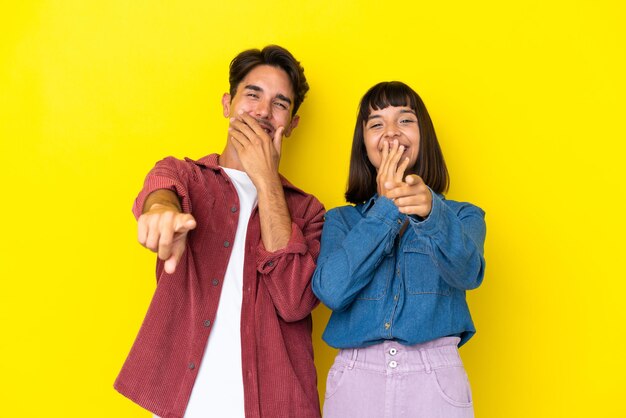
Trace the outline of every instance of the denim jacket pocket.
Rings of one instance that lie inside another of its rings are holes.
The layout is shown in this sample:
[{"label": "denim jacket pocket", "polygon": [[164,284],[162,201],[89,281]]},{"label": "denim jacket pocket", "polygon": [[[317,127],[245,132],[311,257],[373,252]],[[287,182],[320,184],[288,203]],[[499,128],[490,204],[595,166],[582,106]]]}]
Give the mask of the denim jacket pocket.
[{"label": "denim jacket pocket", "polygon": [[415,295],[422,294],[438,294],[447,296],[452,294],[452,289],[441,277],[432,255],[432,250],[426,242],[416,240],[407,243],[403,248],[405,269],[404,274],[404,280],[407,293]]},{"label": "denim jacket pocket", "polygon": [[373,274],[374,276],[369,284],[361,290],[357,297],[358,300],[380,300],[385,296],[391,280],[393,272],[393,256],[389,255],[388,256],[384,256],[379,265],[374,270]]}]

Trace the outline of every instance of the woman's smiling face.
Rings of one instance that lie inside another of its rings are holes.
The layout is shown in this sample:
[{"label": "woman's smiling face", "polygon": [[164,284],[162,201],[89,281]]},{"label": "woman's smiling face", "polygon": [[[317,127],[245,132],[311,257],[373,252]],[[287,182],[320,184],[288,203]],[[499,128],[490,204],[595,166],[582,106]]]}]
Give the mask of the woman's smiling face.
[{"label": "woman's smiling face", "polygon": [[364,125],[364,136],[365,146],[369,160],[376,169],[380,167],[382,156],[383,145],[386,140],[390,145],[394,140],[398,141],[399,145],[404,146],[404,154],[402,158],[408,157],[409,161],[408,168],[414,167],[417,160],[420,142],[420,134],[417,117],[415,113],[410,107],[404,106],[389,106],[382,109],[370,109],[370,114]]}]

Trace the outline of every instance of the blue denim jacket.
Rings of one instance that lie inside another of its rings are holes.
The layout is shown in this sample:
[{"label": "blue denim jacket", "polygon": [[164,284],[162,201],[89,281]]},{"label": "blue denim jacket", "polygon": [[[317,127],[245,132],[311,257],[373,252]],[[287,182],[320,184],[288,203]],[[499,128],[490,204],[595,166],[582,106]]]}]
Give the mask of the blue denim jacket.
[{"label": "blue denim jacket", "polygon": [[[322,234],[321,251],[312,281],[313,290],[320,300],[333,311],[322,338],[331,346],[337,348],[359,348],[394,339],[402,344],[411,345],[450,335],[461,336],[461,346],[475,333],[464,291],[480,286],[483,278],[485,266],[483,251],[486,230],[483,211],[472,204],[448,200],[434,193],[431,214],[424,220],[401,214],[391,200],[376,195],[363,205],[338,207],[327,212]],[[401,238],[398,233],[408,217],[409,224]]]}]

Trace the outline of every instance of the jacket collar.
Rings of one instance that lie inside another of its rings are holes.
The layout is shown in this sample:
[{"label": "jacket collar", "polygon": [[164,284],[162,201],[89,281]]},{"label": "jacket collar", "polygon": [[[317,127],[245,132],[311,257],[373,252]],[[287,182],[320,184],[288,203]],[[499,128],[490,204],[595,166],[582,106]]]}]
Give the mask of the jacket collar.
[{"label": "jacket collar", "polygon": [[[217,172],[223,173],[222,167],[219,164],[219,158],[220,154],[213,153],[196,160],[186,157],[185,156],[185,160],[198,166],[207,168]],[[301,193],[305,194],[303,191],[292,184],[281,174],[279,173],[280,180],[283,187]]]},{"label": "jacket collar", "polygon": [[364,215],[372,207],[378,198],[379,196],[376,192],[371,198],[363,203],[361,207],[361,211]]}]

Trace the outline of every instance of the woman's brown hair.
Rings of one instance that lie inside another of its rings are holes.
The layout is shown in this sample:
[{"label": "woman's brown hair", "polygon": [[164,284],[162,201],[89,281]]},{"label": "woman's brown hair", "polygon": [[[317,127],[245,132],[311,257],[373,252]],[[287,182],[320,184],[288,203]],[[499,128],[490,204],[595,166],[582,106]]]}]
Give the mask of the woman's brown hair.
[{"label": "woman's brown hair", "polygon": [[357,204],[362,203],[373,196],[377,191],[376,177],[377,173],[376,169],[369,160],[364,143],[364,126],[372,110],[379,110],[391,106],[406,106],[414,110],[417,116],[420,135],[420,143],[418,157],[414,166],[407,169],[407,173],[418,174],[435,193],[443,193],[447,191],[449,186],[449,176],[443,155],[437,139],[433,124],[425,105],[417,93],[404,83],[396,81],[378,83],[369,90],[361,100],[355,127],[350,162],[348,184],[345,197],[348,202]]}]

